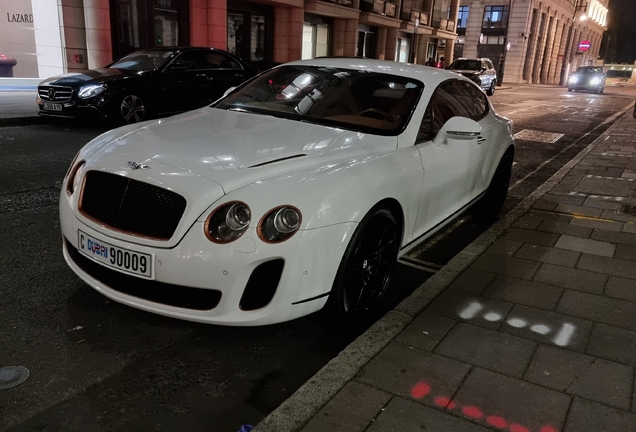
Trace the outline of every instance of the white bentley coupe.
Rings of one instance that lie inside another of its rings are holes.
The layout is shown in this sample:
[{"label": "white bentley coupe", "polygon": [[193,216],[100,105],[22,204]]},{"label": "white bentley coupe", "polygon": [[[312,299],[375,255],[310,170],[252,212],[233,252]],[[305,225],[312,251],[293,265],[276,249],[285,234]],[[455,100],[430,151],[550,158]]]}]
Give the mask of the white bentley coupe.
[{"label": "white bentley coupe", "polygon": [[165,119],[149,121],[112,130],[86,144],[72,162],[61,189],[60,210],[64,257],[72,270],[90,286],[114,300],[144,310],[182,319],[225,325],[263,325],[294,319],[325,308],[337,318],[359,317],[381,307],[400,252],[438,230],[471,205],[481,216],[497,216],[506,197],[514,154],[513,122],[496,114],[484,93],[472,81],[445,70],[385,61],[338,58],[324,58],[283,64],[259,75],[209,106]]}]

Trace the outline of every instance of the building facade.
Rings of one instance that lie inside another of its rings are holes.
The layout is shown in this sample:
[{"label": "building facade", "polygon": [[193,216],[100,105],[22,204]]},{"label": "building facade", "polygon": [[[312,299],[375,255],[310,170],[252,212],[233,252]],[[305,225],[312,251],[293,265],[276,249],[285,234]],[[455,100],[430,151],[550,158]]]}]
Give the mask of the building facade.
[{"label": "building facade", "polygon": [[[556,82],[565,57],[574,65],[596,60],[607,13],[607,0],[588,0],[584,9],[572,0],[552,0],[541,2],[533,0],[35,0],[20,2],[0,0],[0,19],[8,21],[0,27],[0,54],[18,59],[12,73],[17,77],[43,78],[60,73],[103,66],[138,48],[183,45],[208,46],[224,49],[261,67],[298,59],[322,56],[355,56],[424,64],[429,59],[445,58],[448,65],[454,56],[487,57],[504,66],[505,82]],[[578,43],[584,39],[591,41],[587,51],[577,51]],[[586,22],[576,18],[583,12],[591,17]],[[574,50],[565,52],[567,35]]]}]

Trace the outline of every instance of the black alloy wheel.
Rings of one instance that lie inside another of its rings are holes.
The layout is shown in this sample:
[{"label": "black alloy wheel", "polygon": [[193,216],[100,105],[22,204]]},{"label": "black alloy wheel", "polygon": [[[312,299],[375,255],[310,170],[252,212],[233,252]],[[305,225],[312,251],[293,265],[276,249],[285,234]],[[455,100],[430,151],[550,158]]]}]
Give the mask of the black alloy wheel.
[{"label": "black alloy wheel", "polygon": [[140,122],[144,120],[146,116],[146,108],[141,98],[133,94],[131,94],[124,97],[121,102],[120,107],[120,112],[122,120],[127,124]]},{"label": "black alloy wheel", "polygon": [[398,224],[390,211],[385,208],[379,208],[370,212],[362,221],[356,230],[345,252],[337,273],[327,306],[332,315],[341,320],[346,319],[353,319],[370,315],[380,309],[392,277],[396,265],[399,246],[398,231]]}]

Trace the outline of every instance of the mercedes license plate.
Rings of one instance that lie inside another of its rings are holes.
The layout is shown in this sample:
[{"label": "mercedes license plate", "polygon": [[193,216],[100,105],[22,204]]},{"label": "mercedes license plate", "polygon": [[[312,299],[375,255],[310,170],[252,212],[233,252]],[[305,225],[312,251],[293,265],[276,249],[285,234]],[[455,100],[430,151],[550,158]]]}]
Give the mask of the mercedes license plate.
[{"label": "mercedes license plate", "polygon": [[62,104],[52,103],[48,102],[44,102],[43,105],[43,106],[45,110],[58,111],[62,111]]}]

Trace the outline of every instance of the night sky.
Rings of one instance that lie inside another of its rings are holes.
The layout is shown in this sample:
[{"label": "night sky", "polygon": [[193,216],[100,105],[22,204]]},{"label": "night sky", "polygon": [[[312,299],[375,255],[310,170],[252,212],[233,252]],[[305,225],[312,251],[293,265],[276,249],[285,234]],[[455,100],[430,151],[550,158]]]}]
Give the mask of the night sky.
[{"label": "night sky", "polygon": [[[633,64],[636,59],[636,0],[609,0],[608,32],[610,37],[610,43],[607,51],[608,57],[607,61],[612,62]],[[604,55],[603,49],[599,55]]]}]

